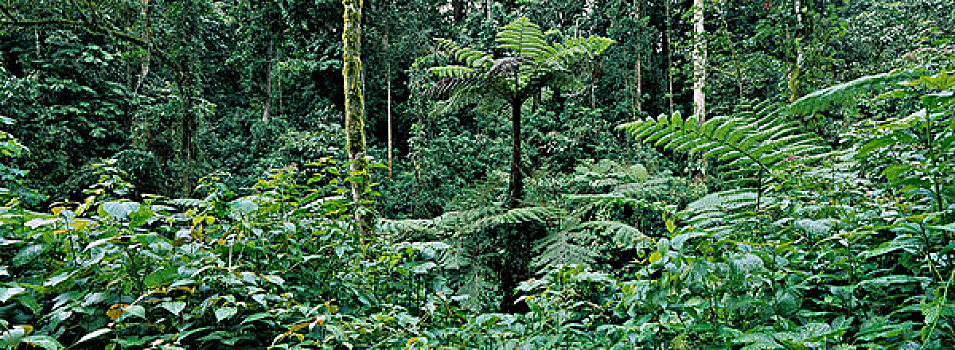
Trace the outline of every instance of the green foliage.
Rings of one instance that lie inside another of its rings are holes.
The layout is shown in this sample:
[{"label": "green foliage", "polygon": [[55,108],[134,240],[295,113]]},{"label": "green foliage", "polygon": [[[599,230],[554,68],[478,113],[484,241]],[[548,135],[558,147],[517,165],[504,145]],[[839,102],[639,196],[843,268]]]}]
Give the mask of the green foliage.
[{"label": "green foliage", "polygon": [[811,161],[824,147],[819,145],[819,140],[811,135],[801,132],[795,122],[783,122],[775,112],[765,108],[757,112],[727,117],[717,117],[701,122],[693,118],[683,119],[680,113],[675,113],[669,117],[662,115],[657,118],[627,124],[620,127],[631,132],[636,138],[651,142],[666,148],[689,152],[702,152],[704,158],[712,158],[719,163],[716,168],[719,176],[731,180],[732,184],[752,183],[755,179],[757,191],[761,191],[768,178],[784,178],[788,169],[798,164]]},{"label": "green foliage", "polygon": [[830,109],[835,106],[846,105],[854,105],[858,103],[858,98],[863,92],[882,88],[888,85],[898,82],[915,75],[912,70],[900,70],[896,71],[860,77],[851,81],[818,90],[804,96],[795,101],[786,108],[786,112],[798,115],[811,114]]},{"label": "green foliage", "polygon": [[429,68],[428,71],[440,79],[429,89],[425,91],[425,96],[435,99],[447,99],[466,98],[476,93],[495,96],[511,103],[521,103],[545,87],[568,88],[579,86],[572,70],[579,61],[596,57],[609,47],[614,41],[602,37],[572,38],[556,44],[547,43],[540,27],[525,17],[520,17],[501,28],[495,38],[497,50],[511,54],[496,59],[492,54],[459,45],[447,39],[435,39],[438,48],[449,58],[464,65],[448,65]]},{"label": "green foliage", "polygon": [[[396,157],[392,177],[381,179],[379,235],[359,237],[353,218],[357,209],[348,197],[348,165],[317,157],[340,158],[340,4],[333,0],[223,1],[75,1],[65,4],[18,0],[0,4],[0,124],[0,137],[0,299],[0,348],[287,349],[946,349],[955,342],[953,145],[952,0],[804,2],[797,12],[790,2],[718,2],[706,5],[707,107],[716,117],[700,123],[673,113],[690,107],[688,46],[695,38],[684,2],[537,0],[475,2],[383,1],[368,9],[362,29],[370,154],[384,154],[385,116],[390,116]],[[517,172],[505,172],[511,137],[502,106],[525,120]],[[145,193],[175,194],[183,169],[204,175],[192,197],[172,199]],[[509,195],[504,184],[517,175],[528,178],[523,206],[502,207]],[[627,123],[640,139],[616,132],[612,126]],[[774,102],[801,96],[794,104],[777,108]],[[54,196],[48,200],[31,193],[30,186]],[[432,106],[418,95],[444,100]]]}]

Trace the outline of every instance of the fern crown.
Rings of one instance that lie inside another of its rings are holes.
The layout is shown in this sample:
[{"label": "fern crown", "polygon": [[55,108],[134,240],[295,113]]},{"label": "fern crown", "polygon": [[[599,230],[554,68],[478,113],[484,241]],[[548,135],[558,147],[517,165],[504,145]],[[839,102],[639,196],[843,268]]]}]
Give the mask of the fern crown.
[{"label": "fern crown", "polygon": [[435,42],[438,50],[451,64],[430,68],[429,72],[439,79],[432,88],[424,92],[426,97],[439,100],[449,99],[462,92],[473,91],[472,87],[481,86],[507,100],[523,100],[544,86],[555,86],[572,89],[580,85],[572,72],[572,67],[583,60],[595,58],[608,48],[614,41],[607,38],[593,36],[585,38],[573,38],[557,44],[549,44],[539,26],[533,23],[524,16],[502,27],[496,38],[496,50],[504,54],[498,57],[491,53],[463,46],[447,39],[437,38]]}]

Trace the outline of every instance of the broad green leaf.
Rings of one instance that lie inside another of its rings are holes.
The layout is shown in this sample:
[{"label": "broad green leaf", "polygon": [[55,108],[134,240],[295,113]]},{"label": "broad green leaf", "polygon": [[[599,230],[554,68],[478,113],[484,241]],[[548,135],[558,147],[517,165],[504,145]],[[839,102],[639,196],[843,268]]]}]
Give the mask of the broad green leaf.
[{"label": "broad green leaf", "polygon": [[41,244],[36,244],[25,247],[19,251],[19,253],[11,259],[13,266],[20,266],[28,264],[45,252],[48,246]]},{"label": "broad green leaf", "polygon": [[262,278],[271,283],[278,285],[283,285],[285,281],[280,277],[275,275],[263,275]]},{"label": "broad green leaf", "polygon": [[33,347],[38,347],[47,350],[59,350],[64,348],[63,345],[53,338],[49,336],[41,335],[37,335],[33,336],[29,336],[24,338],[22,343],[30,345]]},{"label": "broad green leaf", "polygon": [[130,223],[129,224],[130,227],[139,227],[147,223],[149,219],[153,218],[154,212],[150,207],[146,205],[140,205],[137,210],[129,214]]},{"label": "broad green leaf", "polygon": [[10,299],[26,291],[25,288],[14,287],[12,288],[0,288],[0,303],[6,303]]},{"label": "broad green leaf", "polygon": [[149,274],[145,276],[144,281],[145,285],[150,288],[160,286],[170,282],[176,278],[178,274],[175,268],[169,267],[164,267],[160,269]]},{"label": "broad green leaf", "polygon": [[112,329],[108,328],[101,328],[101,329],[91,332],[85,335],[78,340],[74,345],[75,346],[81,344],[85,342],[99,337],[108,333],[112,331]]},{"label": "broad green leaf", "polygon": [[125,307],[122,315],[119,320],[124,320],[127,318],[134,316],[145,319],[145,308],[139,305],[130,305]]},{"label": "broad green leaf", "polygon": [[118,219],[124,219],[128,218],[131,214],[139,210],[141,205],[135,202],[108,202],[101,204],[100,209],[108,215]]},{"label": "broad green leaf", "polygon": [[215,313],[216,320],[221,322],[222,320],[227,319],[233,316],[238,312],[237,308],[233,307],[223,307],[216,310]]},{"label": "broad green leaf", "polygon": [[187,303],[179,301],[165,301],[167,302],[162,302],[159,306],[167,310],[174,315],[179,316],[181,312],[185,309]]},{"label": "broad green leaf", "polygon": [[51,278],[44,282],[43,287],[53,287],[67,280],[74,275],[77,271],[68,271],[60,274]]}]

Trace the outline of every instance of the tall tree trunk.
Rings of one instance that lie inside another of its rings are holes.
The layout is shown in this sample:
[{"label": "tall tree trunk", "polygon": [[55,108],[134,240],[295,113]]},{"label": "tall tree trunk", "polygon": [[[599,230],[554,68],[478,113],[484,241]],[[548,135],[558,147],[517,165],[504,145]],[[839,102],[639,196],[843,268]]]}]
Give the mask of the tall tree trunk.
[{"label": "tall tree trunk", "polygon": [[521,142],[521,108],[524,102],[515,100],[511,102],[511,106],[512,114],[511,118],[512,126],[512,156],[510,174],[508,208],[516,208],[523,205],[524,194],[523,183],[523,174],[521,162],[522,157]]},{"label": "tall tree trunk", "polygon": [[[643,47],[638,46],[636,54],[635,65],[634,69],[636,84],[635,109],[634,117],[636,118],[637,112],[643,112],[642,99],[643,95],[642,78],[642,55]],[[635,8],[635,18],[639,21],[642,14],[642,0],[635,0],[633,4]]]},{"label": "tall tree trunk", "polygon": [[706,50],[704,20],[704,0],[694,0],[693,9],[694,34],[693,57],[693,109],[693,114],[697,119],[698,123],[705,122],[705,93],[704,91],[706,79]]},{"label": "tall tree trunk", "polygon": [[792,65],[787,75],[788,79],[789,101],[793,102],[801,96],[800,81],[800,75],[802,74],[803,54],[802,40],[805,35],[804,20],[801,0],[794,0],[794,11],[797,21],[797,28],[794,36],[795,48],[795,61]]},{"label": "tall tree trunk", "polygon": [[452,10],[453,22],[456,24],[460,22],[464,17],[465,7],[467,3],[463,0],[452,0],[451,2]]},{"label": "tall tree trunk", "polygon": [[142,0],[141,5],[140,15],[143,21],[144,29],[144,38],[147,43],[143,60],[140,65],[140,72],[137,77],[137,81],[133,90],[133,95],[138,94],[138,92],[142,86],[150,70],[150,65],[152,46],[152,29],[149,14],[149,0]]},{"label": "tall tree trunk", "polygon": [[178,122],[176,126],[176,147],[174,155],[175,162],[179,169],[179,195],[185,199],[190,196],[194,186],[195,148],[193,141],[193,135],[196,128],[196,119],[193,106],[194,102],[193,97],[193,89],[195,89],[195,85],[192,80],[184,70],[174,73],[178,76],[176,85],[180,100]]},{"label": "tall tree trunk", "polygon": [[391,73],[391,58],[388,54],[389,44],[389,32],[387,28],[383,37],[386,60],[386,78],[387,100],[387,150],[389,178],[393,177],[393,138],[392,115],[392,96]]},{"label": "tall tree trunk", "polygon": [[[151,58],[152,50],[153,46],[152,41],[152,30],[149,9],[149,0],[141,0],[140,16],[142,21],[145,45],[140,48],[146,51],[140,64],[139,71],[136,75],[136,81],[132,91],[133,96],[138,95],[150,70]],[[149,151],[151,140],[151,133],[149,132],[148,119],[142,116],[135,116],[131,132],[131,143],[133,147],[143,151]]]},{"label": "tall tree trunk", "polygon": [[263,123],[268,123],[270,120],[270,115],[272,91],[272,79],[273,62],[272,64],[273,56],[273,40],[270,38],[268,53],[266,59],[265,81],[263,113],[261,119]]},{"label": "tall tree trunk", "polygon": [[727,3],[722,3],[721,9],[722,29],[724,33],[725,37],[729,44],[731,59],[734,65],[738,96],[737,104],[743,103],[744,95],[743,71],[736,45],[734,42],[733,35],[729,27],[727,18],[728,16],[726,8]]},{"label": "tall tree trunk", "polygon": [[664,53],[666,56],[667,64],[666,68],[667,72],[666,74],[667,78],[667,92],[669,112],[672,116],[674,112],[674,97],[672,69],[672,48],[671,7],[670,0],[664,0],[665,4],[665,22],[666,26],[665,31],[665,38]]},{"label": "tall tree trunk", "polygon": [[[364,132],[364,103],[361,52],[361,25],[363,0],[343,0],[344,9],[343,52],[343,67],[345,111],[346,151],[349,157],[352,176],[357,176],[358,180],[351,183],[351,187],[353,199],[356,204],[363,204],[368,186],[368,168],[366,156],[366,144]],[[367,235],[371,233],[371,218],[358,210],[356,214],[356,219],[361,226],[362,233]]]}]

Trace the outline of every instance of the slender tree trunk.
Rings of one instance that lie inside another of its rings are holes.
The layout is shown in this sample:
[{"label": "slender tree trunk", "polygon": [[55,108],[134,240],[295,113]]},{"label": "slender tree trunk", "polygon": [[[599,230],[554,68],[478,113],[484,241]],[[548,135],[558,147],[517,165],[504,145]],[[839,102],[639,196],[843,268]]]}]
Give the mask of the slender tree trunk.
[{"label": "slender tree trunk", "polygon": [[270,120],[270,116],[272,89],[272,79],[273,62],[272,64],[273,56],[273,42],[270,38],[268,53],[266,62],[265,81],[264,102],[263,111],[261,119],[263,123],[268,123]]},{"label": "slender tree trunk", "polygon": [[393,138],[392,115],[392,96],[391,73],[391,62],[389,54],[388,56],[389,40],[389,34],[387,29],[384,36],[384,48],[386,56],[386,78],[387,100],[387,140],[388,164],[389,178],[393,177]]},{"label": "slender tree trunk", "polygon": [[732,33],[728,25],[726,5],[724,2],[722,8],[722,25],[725,36],[729,44],[731,55],[731,59],[734,65],[738,94],[738,99],[737,104],[743,103],[744,95],[744,86],[742,70],[742,65],[739,58],[739,53],[733,40]]},{"label": "slender tree trunk", "polygon": [[791,67],[788,76],[789,101],[793,102],[801,96],[800,85],[800,75],[802,74],[803,56],[802,40],[805,34],[803,13],[801,0],[794,0],[794,11],[797,21],[797,28],[794,36],[795,46],[795,61]]},{"label": "slender tree trunk", "polygon": [[[636,112],[643,112],[642,99],[643,94],[642,79],[642,54],[643,48],[639,47],[637,48],[634,71],[635,70],[636,89],[635,104]],[[635,12],[635,16],[638,21],[640,20],[642,13],[642,7],[641,0],[637,0],[634,2]],[[634,113],[635,118],[637,113]]]},{"label": "slender tree trunk", "polygon": [[140,15],[142,18],[144,25],[144,34],[145,40],[148,44],[145,48],[145,54],[140,66],[140,73],[138,74],[137,81],[133,90],[134,95],[138,93],[144,82],[150,70],[150,65],[152,46],[152,39],[151,41],[152,32],[151,23],[149,15],[149,0],[142,0]]},{"label": "slender tree trunk", "polygon": [[705,93],[704,91],[706,79],[706,50],[704,20],[704,0],[694,0],[693,10],[694,33],[693,58],[693,72],[694,78],[693,91],[694,115],[699,123],[705,122]]},{"label": "slender tree trunk", "polygon": [[464,14],[466,3],[464,0],[451,0],[452,10],[452,14],[454,23],[458,23],[464,18]]},{"label": "slender tree trunk", "polygon": [[523,205],[524,194],[523,183],[523,174],[521,162],[522,157],[521,140],[521,113],[522,101],[512,101],[511,106],[512,114],[511,118],[512,126],[512,156],[510,174],[508,208],[516,208]]},{"label": "slender tree trunk", "polygon": [[665,4],[665,21],[666,25],[665,34],[665,52],[667,63],[667,90],[669,113],[671,116],[674,112],[674,92],[673,87],[672,64],[672,55],[671,18],[671,7],[670,0],[664,0]]},{"label": "slender tree trunk", "polygon": [[180,101],[180,114],[179,112],[176,134],[176,148],[174,156],[176,163],[180,169],[179,190],[179,194],[184,198],[191,196],[194,185],[195,147],[192,140],[196,125],[196,120],[193,105],[193,93],[194,85],[185,72],[177,72],[178,77],[176,85]]},{"label": "slender tree trunk", "polygon": [[[150,70],[152,47],[152,30],[149,9],[149,0],[141,0],[140,16],[143,26],[143,34],[146,45],[140,47],[146,51],[140,64],[139,71],[136,75],[136,81],[132,91],[134,96],[138,95]],[[131,142],[132,146],[140,150],[147,151],[150,147],[150,135],[147,118],[140,116],[135,116],[131,132]]]},{"label": "slender tree trunk", "polygon": [[[368,177],[366,153],[366,144],[364,132],[364,103],[361,52],[361,25],[363,0],[343,0],[344,9],[343,52],[343,67],[345,110],[346,149],[351,163],[350,168],[352,176],[357,176],[358,180],[351,183],[353,200],[357,204],[363,203],[368,185]],[[360,225],[362,233],[367,235],[371,233],[371,218],[358,210],[355,216]]]}]

